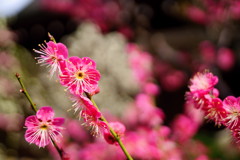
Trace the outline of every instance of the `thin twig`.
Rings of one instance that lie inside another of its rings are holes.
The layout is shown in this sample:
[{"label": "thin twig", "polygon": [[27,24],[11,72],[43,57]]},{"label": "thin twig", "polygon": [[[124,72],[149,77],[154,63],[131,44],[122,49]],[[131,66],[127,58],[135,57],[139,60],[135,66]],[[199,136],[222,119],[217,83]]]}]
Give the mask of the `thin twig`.
[{"label": "thin twig", "polygon": [[[20,92],[24,94],[28,100],[31,105],[32,108],[35,113],[37,113],[37,107],[35,103],[34,104],[29,94],[26,89],[24,84],[23,83],[19,74],[17,72],[15,75],[19,82],[22,88],[21,90],[20,88]],[[51,140],[54,146],[58,152],[61,158],[62,160],[63,158],[64,151],[58,147],[55,141],[51,138]]]},{"label": "thin twig", "polygon": [[[100,119],[105,122],[108,126],[111,133],[116,140],[120,146],[122,150],[126,156],[128,160],[133,160],[133,159],[129,153],[128,152],[126,148],[119,137],[116,133],[111,127],[108,122],[103,115],[102,115]],[[93,104],[98,110],[99,112],[99,109],[97,105],[94,100],[93,100],[91,95],[89,93],[85,93],[88,98],[90,99]]]}]

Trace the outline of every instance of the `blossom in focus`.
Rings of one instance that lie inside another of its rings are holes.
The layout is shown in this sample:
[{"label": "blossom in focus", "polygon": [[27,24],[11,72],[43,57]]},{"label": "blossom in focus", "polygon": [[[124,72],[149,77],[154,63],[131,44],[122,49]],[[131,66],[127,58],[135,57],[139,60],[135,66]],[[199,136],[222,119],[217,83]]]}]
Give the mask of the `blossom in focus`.
[{"label": "blossom in focus", "polygon": [[51,139],[55,141],[56,143],[59,139],[60,134],[61,136],[61,130],[64,129],[60,126],[64,123],[64,118],[58,117],[60,118],[54,118],[54,112],[52,108],[47,106],[46,107],[42,107],[37,111],[36,115],[34,115],[27,117],[25,121],[25,125],[27,129],[25,134],[25,138],[27,142],[36,144],[37,145],[40,147],[44,147],[50,143]]},{"label": "blossom in focus", "polygon": [[91,59],[87,57],[80,58],[78,57],[70,57],[66,65],[66,67],[63,71],[61,75],[59,76],[60,78],[61,84],[67,87],[67,89],[73,94],[81,95],[83,92],[91,93],[95,91],[98,87],[98,82],[100,79],[100,74],[96,68],[96,63]]},{"label": "blossom in focus", "polygon": [[64,66],[65,61],[68,57],[68,52],[67,48],[64,44],[60,43],[56,43],[52,41],[50,41],[46,43],[46,47],[45,45],[38,45],[40,46],[40,50],[33,50],[37,53],[41,55],[38,57],[36,57],[38,64],[45,65],[48,67],[50,67],[50,76],[52,77],[54,73],[58,71],[60,74],[61,72],[62,66]]},{"label": "blossom in focus", "polygon": [[102,115],[101,112],[98,111],[96,107],[92,105],[88,106],[84,111],[83,109],[80,116],[83,118],[84,123],[82,124],[89,129],[90,133],[94,136],[98,136],[103,134],[106,129],[108,130],[108,127],[106,123],[101,119]]},{"label": "blossom in focus", "polygon": [[193,103],[196,108],[202,108],[207,106],[212,97],[218,97],[218,90],[214,88],[218,81],[218,77],[213,75],[211,72],[208,72],[206,71],[202,73],[199,72],[196,74],[194,76],[190,81],[190,85],[189,86],[190,92],[187,92],[186,95],[187,101]]},{"label": "blossom in focus", "polygon": [[[110,122],[109,124],[111,127],[115,132],[120,139],[124,136],[124,133],[126,129],[124,125],[122,123],[118,122]],[[109,144],[113,144],[118,145],[118,142],[117,141],[110,132],[109,130],[105,130],[104,134],[104,138]]]},{"label": "blossom in focus", "polygon": [[236,98],[232,96],[229,96],[225,98],[223,102],[223,107],[226,111],[225,125],[229,128],[231,129],[235,129],[239,127],[240,121],[239,122],[240,118],[240,97]]},{"label": "blossom in focus", "polygon": [[72,99],[74,103],[72,106],[74,110],[74,112],[78,112],[79,110],[79,116],[81,116],[82,112],[88,109],[92,110],[90,109],[93,107],[94,107],[91,101],[87,98],[81,95],[73,95]]},{"label": "blossom in focus", "polygon": [[214,121],[216,125],[220,126],[220,125],[224,124],[224,120],[226,116],[226,112],[224,108],[223,109],[223,104],[221,99],[219,98],[212,98],[211,101],[208,106],[205,110],[205,118],[209,119]]},{"label": "blossom in focus", "polygon": [[198,72],[190,81],[192,81],[189,83],[191,83],[189,87],[191,92],[206,91],[210,90],[211,89],[216,85],[218,81],[218,77],[213,75],[211,72],[207,72],[207,71],[203,73]]}]

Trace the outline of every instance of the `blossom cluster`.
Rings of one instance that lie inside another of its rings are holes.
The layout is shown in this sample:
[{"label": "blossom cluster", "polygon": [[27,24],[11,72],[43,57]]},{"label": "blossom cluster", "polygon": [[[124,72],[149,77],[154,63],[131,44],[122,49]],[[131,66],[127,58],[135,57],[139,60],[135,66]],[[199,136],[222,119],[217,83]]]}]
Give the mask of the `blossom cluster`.
[{"label": "blossom cluster", "polygon": [[224,126],[228,128],[232,133],[238,143],[240,140],[240,105],[240,97],[228,96],[223,100],[222,101],[219,97],[219,91],[215,86],[218,82],[218,77],[210,72],[208,71],[204,71],[206,72],[199,72],[196,74],[194,76],[190,81],[190,83],[189,87],[190,91],[186,93],[187,102],[191,104],[193,104],[194,107],[203,111],[205,118],[214,121],[216,125],[220,126]]},{"label": "blossom cluster", "polygon": [[[68,57],[68,49],[64,44],[55,42],[54,38],[50,36],[51,40],[44,45],[40,45],[40,50],[33,50],[40,55],[36,58],[38,64],[45,65],[49,68],[50,77],[56,75],[59,80],[60,84],[64,86],[69,93],[72,101],[73,101],[72,109],[78,113],[78,117],[83,120],[83,125],[90,130],[90,132],[93,136],[104,135],[104,137],[108,143],[117,145],[116,139],[112,135],[110,132],[109,127],[102,117],[102,114],[97,107],[91,100],[92,96],[100,91],[99,90],[98,83],[101,77],[99,72],[96,68],[96,64],[93,60],[88,57],[84,57],[80,58],[75,56],[71,57]],[[49,138],[43,135],[49,135],[54,140],[58,140],[53,136],[56,132],[51,130],[51,128],[58,128],[53,125],[56,123],[48,123],[49,121],[38,117],[41,115],[52,119],[50,115],[42,111],[47,107],[43,107],[37,112],[36,116],[31,116],[27,118],[25,125],[28,129],[26,135],[26,141],[31,142],[36,141],[34,136],[40,133],[44,138],[38,135],[42,141],[34,143],[40,147],[48,145]],[[116,131],[117,136],[122,137],[124,133],[125,129],[124,125],[119,122],[113,122],[108,124]],[[28,122],[32,120],[33,118],[35,124],[40,128],[40,132],[32,129]],[[42,130],[48,127],[45,126],[50,126],[48,130]],[[28,130],[31,131],[31,135],[28,134]],[[44,124],[41,124],[43,120]],[[38,112],[42,112],[40,114]]]}]

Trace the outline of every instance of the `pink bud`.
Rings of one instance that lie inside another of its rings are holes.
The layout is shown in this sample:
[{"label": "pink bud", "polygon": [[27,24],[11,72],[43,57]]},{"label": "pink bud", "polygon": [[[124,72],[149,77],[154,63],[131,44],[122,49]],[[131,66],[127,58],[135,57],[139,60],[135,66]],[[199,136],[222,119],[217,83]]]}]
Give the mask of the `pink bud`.
[{"label": "pink bud", "polygon": [[228,48],[220,48],[218,51],[217,62],[218,66],[223,70],[226,71],[232,68],[235,62],[234,54],[233,54],[232,50],[231,50]]}]

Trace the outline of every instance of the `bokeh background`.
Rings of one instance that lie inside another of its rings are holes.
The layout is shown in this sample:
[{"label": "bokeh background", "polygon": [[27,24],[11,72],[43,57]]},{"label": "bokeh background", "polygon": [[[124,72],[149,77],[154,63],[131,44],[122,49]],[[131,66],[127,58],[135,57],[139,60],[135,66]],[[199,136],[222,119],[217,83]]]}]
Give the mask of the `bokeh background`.
[{"label": "bokeh background", "polygon": [[[97,67],[102,75],[100,83],[100,93],[95,98],[101,109],[112,120],[119,118],[123,120],[128,108],[134,101],[135,96],[142,91],[141,83],[137,83],[129,60],[131,56],[126,49],[129,43],[136,44],[142,52],[145,52],[152,57],[150,64],[144,63],[145,67],[150,67],[152,72],[150,80],[159,87],[159,92],[155,95],[154,100],[157,107],[161,108],[165,115],[162,124],[166,126],[171,126],[176,116],[184,112],[185,93],[188,89],[189,80],[195,72],[207,68],[219,77],[218,87],[221,99],[231,95],[238,97],[240,93],[240,31],[240,1],[189,0],[37,0],[0,0],[0,123],[0,159],[52,159],[53,155],[47,150],[27,143],[24,138],[24,118],[33,114],[26,99],[19,91],[20,87],[14,75],[17,71],[21,76],[35,103],[39,106],[51,106],[55,109],[56,115],[78,120],[71,111],[66,111],[71,107],[72,103],[64,89],[57,83],[58,79],[50,79],[46,68],[40,67],[34,58],[36,54],[32,49],[39,49],[37,45],[49,40],[48,32],[54,36],[57,42],[62,42],[68,47],[70,56],[90,57],[97,62]],[[240,151],[233,141],[230,134],[220,127],[216,127],[213,122],[204,122],[192,138],[200,141],[209,149],[206,153],[210,159],[236,160],[240,158]],[[77,125],[79,132],[88,133],[83,129],[78,128],[81,124],[70,119],[66,125],[67,129],[70,125]],[[78,143],[81,147],[83,143],[81,138]],[[88,137],[89,142],[95,141]],[[183,159],[197,159],[189,157]]]}]

